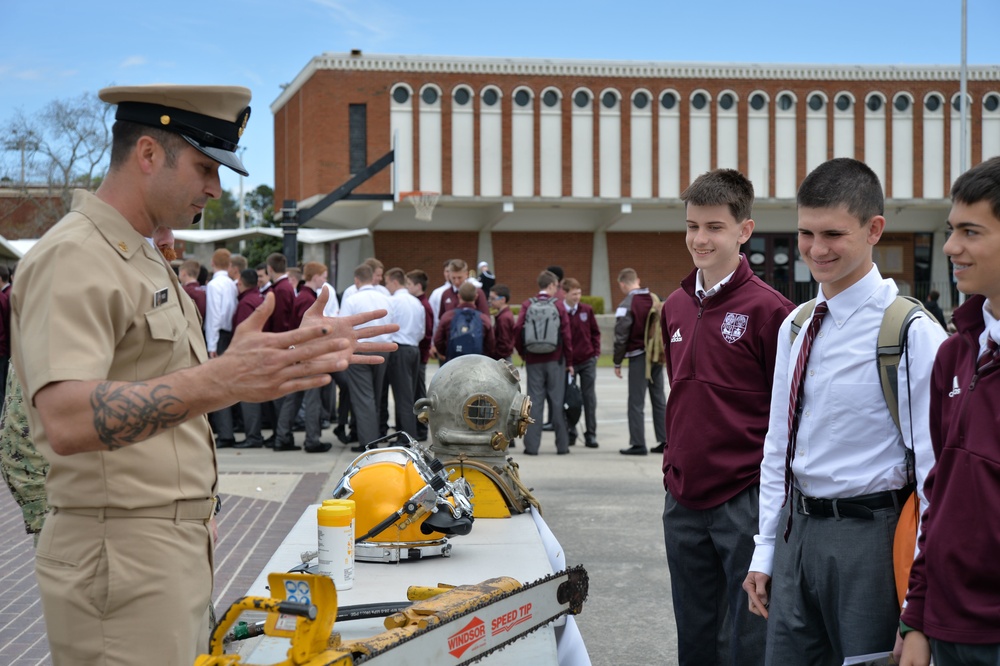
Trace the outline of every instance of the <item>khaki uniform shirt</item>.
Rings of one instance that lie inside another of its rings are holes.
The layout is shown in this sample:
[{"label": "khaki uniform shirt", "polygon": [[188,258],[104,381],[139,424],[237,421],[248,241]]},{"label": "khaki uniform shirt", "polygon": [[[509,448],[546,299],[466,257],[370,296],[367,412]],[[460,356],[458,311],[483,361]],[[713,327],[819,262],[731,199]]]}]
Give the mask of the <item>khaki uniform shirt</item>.
[{"label": "khaki uniform shirt", "polygon": [[[63,508],[110,507],[129,509],[167,505],[181,499],[206,499],[214,496],[218,480],[215,452],[207,417],[198,416],[146,440],[114,451],[87,452],[66,456],[54,454],[33,402],[37,392],[50,383],[69,380],[104,380],[136,382],[152,379],[205,362],[207,355],[197,310],[155,248],[115,209],[88,192],[75,191],[71,211],[39,241],[20,263],[11,303],[15,348],[12,360],[25,389],[32,439],[51,465],[46,486],[50,506]],[[110,396],[105,408],[113,412],[116,406]]]}]

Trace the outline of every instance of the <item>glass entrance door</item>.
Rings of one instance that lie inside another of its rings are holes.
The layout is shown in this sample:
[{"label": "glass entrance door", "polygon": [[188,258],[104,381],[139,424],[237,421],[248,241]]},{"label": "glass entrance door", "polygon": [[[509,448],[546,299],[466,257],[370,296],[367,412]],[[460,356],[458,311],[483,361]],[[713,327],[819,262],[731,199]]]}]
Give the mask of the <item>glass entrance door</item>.
[{"label": "glass entrance door", "polygon": [[798,254],[796,234],[767,234],[755,233],[742,249],[748,258],[752,269],[758,277],[797,304],[812,298],[815,294],[816,290],[808,269]]}]

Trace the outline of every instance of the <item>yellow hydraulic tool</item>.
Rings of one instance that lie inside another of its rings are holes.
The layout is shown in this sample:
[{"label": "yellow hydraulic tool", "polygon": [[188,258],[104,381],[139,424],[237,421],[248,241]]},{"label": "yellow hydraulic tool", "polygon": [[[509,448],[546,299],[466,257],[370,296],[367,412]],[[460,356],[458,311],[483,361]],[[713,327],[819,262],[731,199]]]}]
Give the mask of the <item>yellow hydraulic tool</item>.
[{"label": "yellow hydraulic tool", "polygon": [[198,656],[194,666],[228,666],[242,663],[240,656],[223,654],[224,638],[243,611],[263,611],[268,613],[265,631],[267,635],[289,638],[291,643],[287,659],[273,666],[353,666],[352,652],[335,649],[340,637],[332,632],[337,612],[337,596],[333,581],[330,577],[296,573],[272,573],[267,576],[271,591],[280,591],[283,598],[244,597],[233,604],[221,618],[210,640],[210,655]]},{"label": "yellow hydraulic tool", "polygon": [[264,627],[265,636],[290,638],[291,646],[286,659],[271,666],[392,666],[405,663],[436,665],[446,663],[464,666],[480,659],[565,614],[578,614],[587,595],[589,580],[583,567],[573,567],[525,585],[510,577],[494,578],[475,585],[409,588],[408,599],[422,599],[385,619],[385,632],[367,638],[345,641],[333,629],[338,610],[336,590],[330,578],[311,574],[273,573],[268,576],[269,587],[282,598],[245,597],[234,604],[221,619],[212,636],[209,655],[198,656],[194,666],[244,666],[239,655],[223,653],[226,634],[243,611],[264,611],[269,614]]}]

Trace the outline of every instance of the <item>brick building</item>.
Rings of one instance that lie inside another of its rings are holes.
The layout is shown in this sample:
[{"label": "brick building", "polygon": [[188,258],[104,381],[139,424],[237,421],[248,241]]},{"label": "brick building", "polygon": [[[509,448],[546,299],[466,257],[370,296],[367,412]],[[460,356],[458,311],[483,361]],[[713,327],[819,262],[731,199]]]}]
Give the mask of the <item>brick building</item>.
[{"label": "brick building", "polygon": [[[794,192],[808,171],[829,158],[846,156],[864,160],[878,173],[886,192],[887,232],[875,252],[882,274],[896,278],[903,290],[922,295],[932,285],[948,293],[949,271],[942,250],[950,184],[960,171],[959,71],[952,67],[714,65],[637,62],[367,55],[354,52],[316,56],[272,104],[275,126],[275,202],[292,199],[307,207],[394,147],[395,163],[356,190],[371,195],[423,190],[442,193],[431,222],[417,221],[409,204],[375,199],[340,201],[315,219],[315,227],[368,230],[372,235],[328,249],[340,289],[348,285],[354,265],[374,253],[389,266],[426,269],[436,284],[442,262],[457,255],[472,264],[486,258],[519,300],[532,293],[538,270],[557,263],[610,306],[619,299],[614,280],[622,266],[636,267],[646,286],[666,295],[692,267],[684,243],[684,210],[677,196],[696,175],[716,167],[739,168],[756,186],[755,233],[745,250],[759,275],[797,301],[813,295],[808,272],[796,256]],[[1000,153],[1000,66],[969,68],[967,154],[969,166]]]},{"label": "brick building", "polygon": [[67,202],[63,199],[61,193],[45,186],[12,187],[0,185],[0,235],[7,239],[27,239],[38,238],[61,218],[68,208]]}]

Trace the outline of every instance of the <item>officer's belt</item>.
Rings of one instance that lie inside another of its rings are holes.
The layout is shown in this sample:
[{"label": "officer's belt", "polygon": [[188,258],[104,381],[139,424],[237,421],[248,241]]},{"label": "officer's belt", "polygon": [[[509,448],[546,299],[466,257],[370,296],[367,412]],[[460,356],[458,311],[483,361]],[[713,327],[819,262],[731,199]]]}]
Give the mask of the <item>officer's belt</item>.
[{"label": "officer's belt", "polygon": [[94,508],[86,507],[51,507],[52,514],[63,513],[83,516],[96,517],[100,523],[109,518],[137,518],[170,519],[176,522],[185,520],[206,522],[211,518],[214,512],[215,499],[202,499],[179,500],[167,505],[129,509],[114,507],[98,507]]}]

